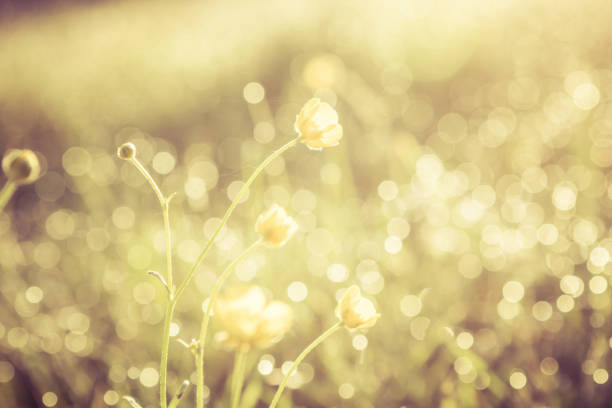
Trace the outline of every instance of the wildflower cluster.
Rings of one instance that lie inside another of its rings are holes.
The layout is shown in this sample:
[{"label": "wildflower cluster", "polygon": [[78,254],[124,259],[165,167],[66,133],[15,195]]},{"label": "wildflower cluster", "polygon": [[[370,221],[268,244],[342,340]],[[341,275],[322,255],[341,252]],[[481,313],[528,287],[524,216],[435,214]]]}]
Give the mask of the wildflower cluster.
[{"label": "wildflower cluster", "polygon": [[[238,263],[262,244],[271,249],[281,248],[298,232],[298,225],[282,206],[274,204],[256,219],[255,230],[259,237],[225,268],[216,281],[209,296],[200,331],[199,339],[182,343],[194,353],[197,373],[196,394],[196,407],[201,408],[205,406],[204,385],[204,355],[210,318],[214,315],[221,329],[214,336],[218,343],[228,349],[237,351],[231,387],[231,404],[233,408],[239,405],[247,354],[250,350],[266,348],[279,341],[290,328],[294,318],[292,310],[288,305],[280,301],[269,301],[262,287],[250,286],[230,288],[225,295],[218,297],[224,283]],[[297,116],[294,126],[298,136],[268,156],[254,171],[235,197],[215,231],[180,285],[175,286],[172,269],[172,249],[169,216],[169,203],[174,195],[165,196],[151,176],[138,159],[135,145],[127,141],[117,149],[117,156],[132,163],[148,181],[158,198],[163,211],[166,237],[167,276],[151,271],[168,290],[160,365],[160,407],[167,408],[166,390],[170,329],[175,306],[217,237],[246,191],[261,171],[274,159],[301,141],[310,149],[317,150],[338,145],[343,133],[337,113],[329,104],[314,98],[306,103]],[[289,377],[308,353],[330,335],[343,326],[351,330],[361,330],[371,328],[379,317],[372,302],[362,297],[358,286],[351,286],[345,293],[338,304],[336,311],[338,322],[311,343],[296,359],[280,384],[269,408],[276,407]],[[170,407],[177,407],[186,391],[186,381],[179,389],[170,403]],[[126,400],[134,407],[139,407],[138,401],[128,396]]]}]

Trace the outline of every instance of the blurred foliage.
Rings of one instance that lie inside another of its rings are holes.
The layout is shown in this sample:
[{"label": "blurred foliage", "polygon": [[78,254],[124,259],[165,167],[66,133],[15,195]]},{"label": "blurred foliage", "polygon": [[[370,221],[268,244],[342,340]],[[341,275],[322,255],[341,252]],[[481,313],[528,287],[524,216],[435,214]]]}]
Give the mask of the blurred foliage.
[{"label": "blurred foliage", "polygon": [[[610,302],[612,187],[612,72],[609,68],[610,1],[424,1],[194,2],[101,1],[91,5],[65,3],[36,12],[0,15],[0,149],[31,148],[44,157],[42,179],[18,190],[0,220],[0,406],[86,407],[128,406],[119,396],[133,395],[146,407],[156,406],[164,289],[146,271],[164,269],[164,232],[157,200],[137,171],[114,156],[117,145],[131,140],[165,193],[178,192],[171,209],[177,277],[185,274],[244,179],[267,154],[294,136],[293,121],[302,104],[314,94],[337,108],[345,136],[338,147],[315,153],[300,145],[277,159],[253,185],[177,308],[173,337],[188,342],[198,334],[202,308],[217,274],[255,238],[256,216],[275,201],[288,209],[300,224],[300,232],[281,250],[259,249],[239,265],[229,285],[248,282],[265,287],[271,297],[293,305],[295,325],[278,345],[249,355],[243,407],[266,407],[281,377],[281,367],[332,323],[338,290],[356,282],[383,315],[368,333],[342,331],[321,345],[298,369],[283,400],[284,407],[424,407],[517,406],[546,407],[609,406],[612,396],[609,381],[612,306]],[[226,406],[233,355],[213,346],[207,352],[206,378],[212,407]],[[193,356],[176,340],[171,341],[169,393],[193,374]]]}]

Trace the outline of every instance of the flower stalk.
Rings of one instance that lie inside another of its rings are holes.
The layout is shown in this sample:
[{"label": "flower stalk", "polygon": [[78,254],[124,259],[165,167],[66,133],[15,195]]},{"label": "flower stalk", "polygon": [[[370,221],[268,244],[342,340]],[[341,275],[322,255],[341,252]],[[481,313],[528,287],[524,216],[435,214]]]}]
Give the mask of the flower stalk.
[{"label": "flower stalk", "polygon": [[196,390],[197,400],[203,402],[204,384],[204,354],[207,335],[207,331],[211,314],[219,292],[223,284],[228,278],[235,266],[262,243],[262,239],[259,239],[245,249],[241,254],[230,263],[218,278],[209,298],[206,311],[202,323],[199,340],[199,346],[197,351],[196,362],[197,379]]},{"label": "flower stalk", "polygon": [[167,408],[167,371],[169,350],[170,334],[170,327],[176,303],[172,300],[169,299],[167,304],[164,322],[164,327],[162,337],[161,359],[160,364],[160,404],[161,408]]},{"label": "flower stalk", "polygon": [[237,408],[239,404],[243,382],[245,373],[247,352],[249,350],[245,347],[241,347],[240,349],[236,351],[234,368],[232,376],[231,391],[231,408]]},{"label": "flower stalk", "polygon": [[2,212],[8,202],[13,195],[17,188],[17,184],[9,180],[5,184],[0,192],[0,212]]},{"label": "flower stalk", "polygon": [[[176,298],[179,298],[192,279],[197,269],[214,243],[216,238],[226,223],[243,196],[252,184],[258,175],[275,159],[287,150],[297,144],[301,140],[301,136],[290,141],[269,155],[253,172],[244,184],[228,208],[217,228],[196,260],[188,274],[176,291]],[[199,404],[197,408],[201,408]]]},{"label": "flower stalk", "polygon": [[169,217],[169,203],[174,194],[166,198],[161,191],[159,187],[150,174],[135,156],[128,160],[139,170],[139,171],[149,183],[156,195],[160,203],[162,209],[165,233],[166,237],[166,247],[167,285],[170,299],[172,299],[174,294],[172,263],[172,248],[171,233]]},{"label": "flower stalk", "polygon": [[305,348],[292,364],[286,375],[284,377],[277,390],[269,407],[270,408],[274,408],[279,401],[283,391],[290,377],[304,358],[315,348],[326,339],[336,332],[342,325],[342,321],[338,321],[317,338],[309,345]]},{"label": "flower stalk", "polygon": [[136,153],[135,146],[129,142],[119,147],[118,152],[119,157],[128,161],[139,171],[148,182],[155,193],[161,206],[163,217],[166,242],[166,259],[167,269],[166,280],[160,279],[166,286],[168,293],[168,300],[165,313],[160,362],[160,408],[167,408],[167,371],[170,336],[170,327],[176,303],[174,297],[174,293],[172,263],[172,248],[171,233],[169,215],[169,203],[173,196],[165,197],[157,184],[150,174],[136,157]]}]

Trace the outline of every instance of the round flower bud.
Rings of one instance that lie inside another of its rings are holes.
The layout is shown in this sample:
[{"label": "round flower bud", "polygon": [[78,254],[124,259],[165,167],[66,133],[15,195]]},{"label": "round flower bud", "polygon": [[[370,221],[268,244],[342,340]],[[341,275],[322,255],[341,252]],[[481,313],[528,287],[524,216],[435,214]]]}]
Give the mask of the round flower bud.
[{"label": "round flower bud", "polygon": [[294,235],[298,228],[297,224],[292,217],[288,216],[285,210],[277,204],[273,204],[268,210],[260,215],[256,222],[255,230],[262,238],[264,242],[268,247],[273,248],[281,247]]},{"label": "round flower bud", "polygon": [[325,147],[337,146],[343,134],[342,126],[338,122],[338,114],[329,104],[322,102],[317,98],[312,98],[306,103],[297,116],[294,127],[296,131],[302,138],[302,142],[306,144],[310,149],[316,150],[320,150]]},{"label": "round flower bud", "polygon": [[118,157],[125,160],[129,160],[134,158],[136,154],[136,148],[134,144],[129,142],[123,144],[117,149],[117,153]]},{"label": "round flower bud", "polygon": [[376,311],[374,304],[369,300],[361,296],[359,287],[355,285],[348,288],[340,300],[336,309],[336,315],[348,329],[357,330],[367,329],[373,327],[380,316]]},{"label": "round flower bud", "polygon": [[23,185],[33,183],[40,175],[40,163],[35,153],[27,148],[22,150],[10,150],[4,157],[2,161],[2,168],[8,180],[18,185]]}]

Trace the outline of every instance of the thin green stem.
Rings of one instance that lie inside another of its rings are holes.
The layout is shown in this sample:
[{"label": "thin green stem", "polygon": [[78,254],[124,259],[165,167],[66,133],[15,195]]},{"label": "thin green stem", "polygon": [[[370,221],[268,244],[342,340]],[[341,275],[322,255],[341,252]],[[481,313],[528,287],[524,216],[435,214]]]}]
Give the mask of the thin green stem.
[{"label": "thin green stem", "polygon": [[293,373],[304,358],[315,348],[322,342],[340,328],[342,323],[341,321],[336,323],[317,338],[308,346],[306,347],[293,363],[287,373],[284,377],[277,390],[269,407],[270,408],[274,408],[277,404],[288,381],[288,380]]},{"label": "thin green stem", "polygon": [[234,368],[232,376],[231,391],[231,408],[237,408],[239,404],[240,398],[244,377],[246,365],[247,349],[241,348],[236,351]]},{"label": "thin green stem", "polygon": [[131,163],[135,166],[148,182],[154,191],[160,203],[163,207],[166,201],[166,200],[159,187],[148,171],[146,169],[135,156],[130,159]]},{"label": "thin green stem", "polygon": [[[296,145],[301,138],[301,136],[292,140],[275,151],[266,158],[253,172],[244,184],[228,208],[225,214],[217,228],[194,263],[191,269],[176,291],[176,298],[179,298],[190,282],[200,264],[205,257],[215,241],[216,238],[224,226],[245,193],[260,173],[266,167],[277,157],[290,148]],[[197,408],[201,408],[200,404]]]},{"label": "thin green stem", "polygon": [[169,202],[166,198],[162,207],[163,211],[164,225],[166,237],[166,249],[167,271],[167,282],[170,300],[173,300],[174,294],[173,274],[172,261],[172,248],[171,233],[169,215]]},{"label": "thin green stem", "polygon": [[202,323],[199,340],[199,345],[196,358],[197,382],[196,386],[197,392],[196,391],[198,404],[201,402],[203,404],[204,376],[204,353],[207,335],[207,331],[211,314],[218,294],[223,284],[230,275],[234,267],[250,253],[262,243],[262,239],[260,238],[248,247],[236,258],[231,262],[217,279],[208,301],[207,308]]},{"label": "thin green stem", "polygon": [[167,371],[170,336],[170,327],[175,306],[172,264],[172,248],[171,233],[169,215],[169,199],[164,196],[157,184],[150,174],[137,158],[134,157],[129,160],[139,171],[148,182],[157,196],[162,210],[166,242],[167,285],[168,291],[168,301],[166,307],[163,335],[162,336],[161,358],[160,365],[160,404],[161,408],[167,408]]},{"label": "thin green stem", "polygon": [[175,306],[175,302],[172,300],[168,300],[166,311],[165,313],[164,326],[162,338],[161,358],[160,365],[160,404],[161,408],[167,408],[167,371],[169,350],[170,334],[170,328]]},{"label": "thin green stem", "polygon": [[2,212],[8,202],[13,195],[17,188],[17,184],[9,180],[8,180],[0,191],[0,212]]},{"label": "thin green stem", "polygon": [[164,224],[166,239],[167,281],[171,300],[173,298],[174,292],[172,262],[172,248],[171,233],[169,217],[169,199],[164,196],[157,184],[150,174],[137,158],[133,157],[130,161],[140,172],[148,182],[157,196],[162,209]]}]

